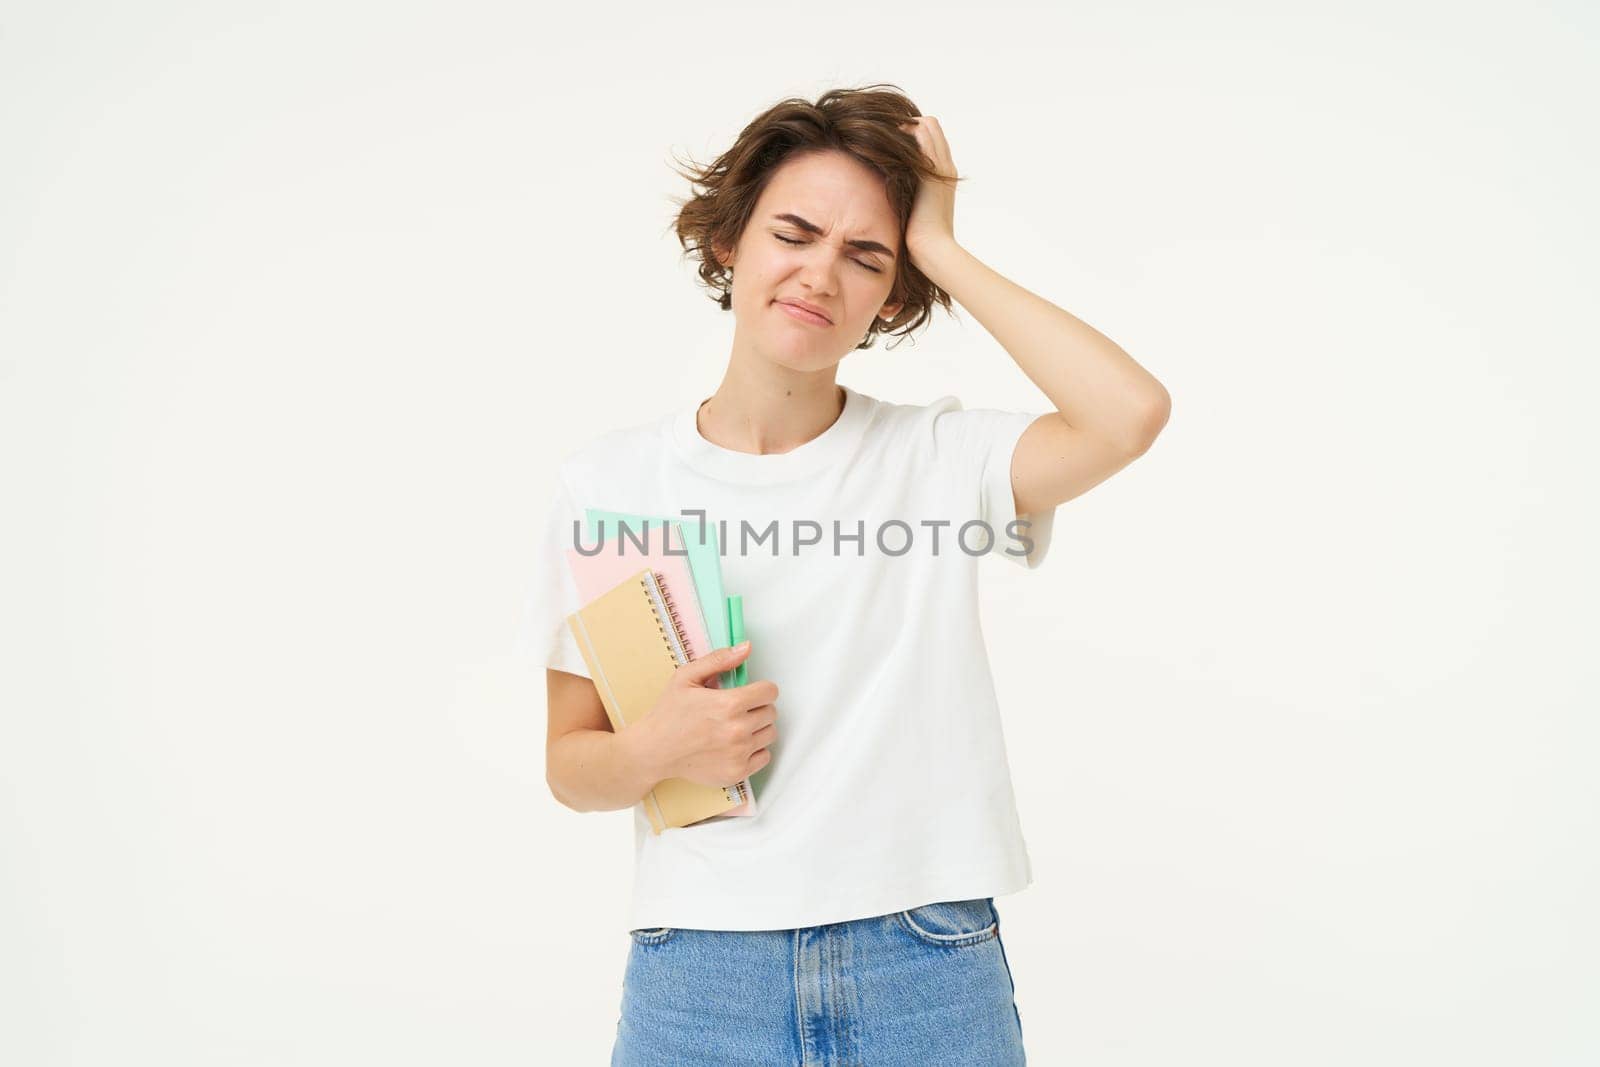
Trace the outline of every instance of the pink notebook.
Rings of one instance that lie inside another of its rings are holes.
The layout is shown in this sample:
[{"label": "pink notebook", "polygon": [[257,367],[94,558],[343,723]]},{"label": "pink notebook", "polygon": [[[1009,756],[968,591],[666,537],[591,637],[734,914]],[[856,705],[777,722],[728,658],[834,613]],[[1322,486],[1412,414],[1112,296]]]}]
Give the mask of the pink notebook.
[{"label": "pink notebook", "polygon": [[[634,540],[623,540],[620,556],[616,537],[607,538],[595,555],[585,555],[571,547],[565,553],[581,602],[586,604],[647,567],[653,570],[679,617],[688,660],[697,660],[712,649],[707,627],[681,540],[673,536],[673,526],[667,524],[650,526],[646,540],[649,552],[642,552]],[[755,815],[754,792],[748,778],[737,784],[740,791],[748,800],[714,818]],[[714,674],[708,683],[711,687],[720,687],[718,676]],[[667,547],[680,554],[666,554]]]}]

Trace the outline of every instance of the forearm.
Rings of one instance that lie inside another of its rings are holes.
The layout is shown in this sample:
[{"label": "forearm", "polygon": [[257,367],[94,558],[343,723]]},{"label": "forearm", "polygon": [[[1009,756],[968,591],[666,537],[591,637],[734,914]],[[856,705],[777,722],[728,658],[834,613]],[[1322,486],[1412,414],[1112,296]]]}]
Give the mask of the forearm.
[{"label": "forearm", "polygon": [[566,734],[555,740],[547,751],[547,782],[552,792],[562,804],[579,812],[620,810],[636,804],[663,778],[649,754],[645,736],[637,725],[618,733],[607,730],[579,729]]},{"label": "forearm", "polygon": [[1057,408],[1069,425],[1130,446],[1145,445],[1164,425],[1168,401],[1165,387],[1118,345],[1077,317],[994,271],[954,241],[940,241],[931,247],[911,250],[913,261],[979,321]]}]

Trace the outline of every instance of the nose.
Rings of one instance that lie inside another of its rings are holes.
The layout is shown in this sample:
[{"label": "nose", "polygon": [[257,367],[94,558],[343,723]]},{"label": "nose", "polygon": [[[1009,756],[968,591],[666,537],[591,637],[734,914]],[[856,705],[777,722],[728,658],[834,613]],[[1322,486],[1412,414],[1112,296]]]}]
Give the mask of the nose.
[{"label": "nose", "polygon": [[814,243],[810,254],[802,258],[802,265],[799,275],[801,280],[809,290],[820,295],[831,295],[836,291],[838,267],[834,250],[819,241]]}]

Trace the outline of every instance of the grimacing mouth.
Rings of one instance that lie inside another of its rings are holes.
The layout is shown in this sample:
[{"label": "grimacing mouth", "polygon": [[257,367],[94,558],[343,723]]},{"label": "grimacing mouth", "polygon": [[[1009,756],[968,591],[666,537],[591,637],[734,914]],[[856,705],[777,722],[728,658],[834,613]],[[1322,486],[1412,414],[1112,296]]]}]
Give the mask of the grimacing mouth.
[{"label": "grimacing mouth", "polygon": [[823,309],[802,300],[789,298],[778,298],[776,302],[792,305],[811,312],[824,318],[830,325],[834,324],[833,318]]}]

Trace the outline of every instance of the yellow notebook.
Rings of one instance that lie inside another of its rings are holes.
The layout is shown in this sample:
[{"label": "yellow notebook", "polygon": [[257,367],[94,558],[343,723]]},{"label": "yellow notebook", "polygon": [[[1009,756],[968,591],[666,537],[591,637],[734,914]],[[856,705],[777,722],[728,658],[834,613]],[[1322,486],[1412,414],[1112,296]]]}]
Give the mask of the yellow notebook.
[{"label": "yellow notebook", "polygon": [[[684,638],[669,597],[651,569],[645,568],[566,617],[613,727],[618,732],[642,718],[657,702],[679,664],[687,661]],[[741,783],[726,787],[709,785],[673,777],[657,783],[641,802],[656,836],[668,827],[682,827],[721,814],[746,802]]]}]

